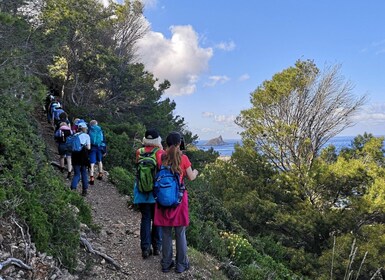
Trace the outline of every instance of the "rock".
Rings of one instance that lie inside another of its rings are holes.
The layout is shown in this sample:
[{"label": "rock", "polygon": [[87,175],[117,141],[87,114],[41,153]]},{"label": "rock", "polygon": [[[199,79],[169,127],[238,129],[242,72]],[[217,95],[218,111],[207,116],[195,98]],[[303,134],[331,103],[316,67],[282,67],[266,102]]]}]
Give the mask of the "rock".
[{"label": "rock", "polygon": [[222,136],[221,136],[211,139],[204,144],[204,146],[216,146],[225,145],[226,143],[225,141],[224,143]]}]

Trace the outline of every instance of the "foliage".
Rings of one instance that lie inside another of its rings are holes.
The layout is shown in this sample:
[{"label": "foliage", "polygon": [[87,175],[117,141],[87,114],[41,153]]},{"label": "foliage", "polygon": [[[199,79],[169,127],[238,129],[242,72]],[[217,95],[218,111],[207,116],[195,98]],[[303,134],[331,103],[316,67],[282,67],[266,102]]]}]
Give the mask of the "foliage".
[{"label": "foliage", "polygon": [[212,148],[207,151],[204,151],[197,148],[193,146],[187,146],[187,151],[186,149],[185,154],[188,156],[193,167],[198,170],[203,170],[206,165],[210,163],[212,163],[219,157],[219,153],[213,150]]},{"label": "foliage", "polygon": [[236,122],[246,130],[242,134],[244,144],[254,146],[274,164],[281,171],[295,170],[299,179],[299,184],[306,185],[306,177],[323,145],[330,139],[352,123],[351,117],[363,104],[364,98],[355,99],[352,93],[352,86],[350,82],[345,82],[340,76],[338,66],[332,67],[321,73],[312,61],[297,61],[294,66],[274,75],[272,80],[263,82],[251,95],[252,108],[241,112]]},{"label": "foliage", "polygon": [[131,196],[133,195],[133,188],[135,180],[135,175],[134,175],[127,170],[121,167],[114,167],[110,172],[110,179],[112,183],[116,186],[120,193]]},{"label": "foliage", "polygon": [[[71,270],[76,267],[76,253],[79,247],[79,231],[80,221],[90,224],[91,220],[90,209],[79,196],[66,190],[62,181],[51,174],[55,172],[48,163],[44,152],[45,148],[36,132],[37,128],[30,116],[30,108],[15,98],[3,96],[2,100],[3,104],[0,111],[0,144],[1,148],[0,155],[0,172],[1,192],[0,208],[3,215],[15,213],[26,221],[38,250],[46,252],[56,257]],[[79,214],[70,210],[75,206],[80,210]]]}]

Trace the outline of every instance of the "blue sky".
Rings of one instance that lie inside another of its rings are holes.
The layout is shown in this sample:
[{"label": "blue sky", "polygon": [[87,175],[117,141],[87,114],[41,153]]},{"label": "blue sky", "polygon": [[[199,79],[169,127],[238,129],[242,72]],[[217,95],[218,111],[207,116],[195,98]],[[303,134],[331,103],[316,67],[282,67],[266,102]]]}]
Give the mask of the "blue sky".
[{"label": "blue sky", "polygon": [[139,44],[140,59],[160,80],[168,79],[173,86],[165,93],[176,101],[177,108],[175,113],[184,117],[189,129],[203,140],[221,135],[226,139],[240,138],[238,133],[243,130],[234,124],[234,120],[241,110],[250,108],[250,94],[265,80],[270,80],[274,74],[294,65],[297,59],[312,59],[322,71],[327,65],[341,64],[341,74],[355,85],[354,92],[355,96],[368,95],[368,101],[363,109],[355,118],[356,125],[340,134],[352,136],[368,132],[378,135],[385,135],[385,1],[333,0],[314,1],[306,0],[240,0],[236,1],[218,0],[145,0],[145,16],[151,30]]}]

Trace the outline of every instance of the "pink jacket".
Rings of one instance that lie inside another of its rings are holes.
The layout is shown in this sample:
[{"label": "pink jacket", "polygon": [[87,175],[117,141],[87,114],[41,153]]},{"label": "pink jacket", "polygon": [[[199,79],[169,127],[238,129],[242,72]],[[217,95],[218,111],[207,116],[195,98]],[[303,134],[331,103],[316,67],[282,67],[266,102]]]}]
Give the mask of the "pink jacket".
[{"label": "pink jacket", "polygon": [[[155,208],[154,223],[157,226],[188,226],[189,224],[188,198],[188,193],[186,188],[182,200],[181,204],[175,208],[161,208],[156,204]],[[182,155],[182,160],[180,165],[183,171],[181,175],[181,181],[186,175],[186,169],[192,165],[189,159],[186,155]],[[161,158],[160,156],[157,158],[159,167],[161,164]]]}]

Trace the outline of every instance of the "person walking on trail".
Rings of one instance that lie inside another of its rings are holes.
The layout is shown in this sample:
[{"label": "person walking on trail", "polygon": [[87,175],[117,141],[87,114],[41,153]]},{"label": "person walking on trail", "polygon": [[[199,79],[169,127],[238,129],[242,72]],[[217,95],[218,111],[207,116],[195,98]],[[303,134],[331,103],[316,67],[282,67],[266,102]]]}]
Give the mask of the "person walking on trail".
[{"label": "person walking on trail", "polygon": [[61,123],[66,123],[69,128],[71,125],[69,120],[68,117],[67,113],[63,111],[59,115],[59,119],[57,120],[55,120],[55,133],[60,127]]},{"label": "person walking on trail", "polygon": [[[134,204],[137,205],[141,213],[140,234],[140,244],[143,259],[148,258],[151,254],[155,255],[159,255],[161,251],[162,235],[161,228],[153,224],[154,219],[155,203],[154,197],[152,192],[154,176],[157,169],[157,159],[161,157],[163,150],[161,143],[161,138],[155,129],[150,129],[145,132],[143,140],[143,147],[136,150],[137,176],[137,180],[135,180],[134,191]],[[149,186],[145,186],[146,183]]]},{"label": "person walking on trail", "polygon": [[50,93],[48,93],[45,99],[44,110],[45,114],[46,112],[47,122],[50,123],[51,123],[51,114],[50,109],[51,101],[52,103],[55,99],[54,95],[53,95]]},{"label": "person walking on trail", "polygon": [[54,97],[54,98],[49,105],[47,119],[50,124],[53,125],[54,114],[55,110],[61,108],[61,105],[58,98],[56,97]]},{"label": "person walking on trail", "polygon": [[104,134],[102,128],[98,124],[97,120],[91,120],[88,134],[90,135],[91,148],[89,156],[90,160],[90,182],[89,180],[90,185],[94,185],[94,181],[95,165],[96,163],[98,166],[98,174],[97,179],[102,181],[104,172],[103,169],[103,157],[106,153],[106,144]]},{"label": "person walking on trail", "polygon": [[[163,208],[157,203],[155,208],[154,219],[154,224],[162,227],[162,258],[161,260],[162,272],[167,273],[175,266],[175,270],[177,273],[181,273],[189,269],[190,266],[187,251],[186,228],[189,224],[188,197],[187,189],[183,193],[182,200],[178,206],[170,208]],[[158,166],[163,166],[170,167],[172,172],[180,174],[180,184],[182,184],[185,176],[192,181],[198,176],[198,171],[192,168],[189,158],[183,154],[180,148],[182,141],[181,135],[177,132],[172,132],[166,137],[167,148],[165,152],[158,161]],[[172,232],[174,228],[175,232],[176,246],[176,257],[174,263],[173,255]]]},{"label": "person walking on trail", "polygon": [[59,129],[55,131],[54,138],[58,145],[58,151],[60,158],[60,168],[61,172],[64,172],[65,168],[65,159],[67,162],[67,179],[71,178],[72,167],[71,152],[66,149],[66,143],[67,137],[68,137],[73,134],[71,129],[66,122],[61,122],[63,123],[60,123]]},{"label": "person walking on trail", "polygon": [[82,184],[82,195],[85,196],[87,195],[88,183],[88,173],[89,159],[88,155],[90,148],[91,150],[90,138],[87,132],[88,128],[86,122],[80,122],[78,125],[78,136],[82,147],[81,151],[77,152],[73,151],[72,154],[72,162],[74,171],[74,175],[71,184],[71,190],[76,190],[78,184],[81,178]]},{"label": "person walking on trail", "polygon": [[82,119],[76,118],[73,118],[71,129],[72,129],[73,133],[77,133],[78,131],[78,124],[82,122],[86,122]]}]

